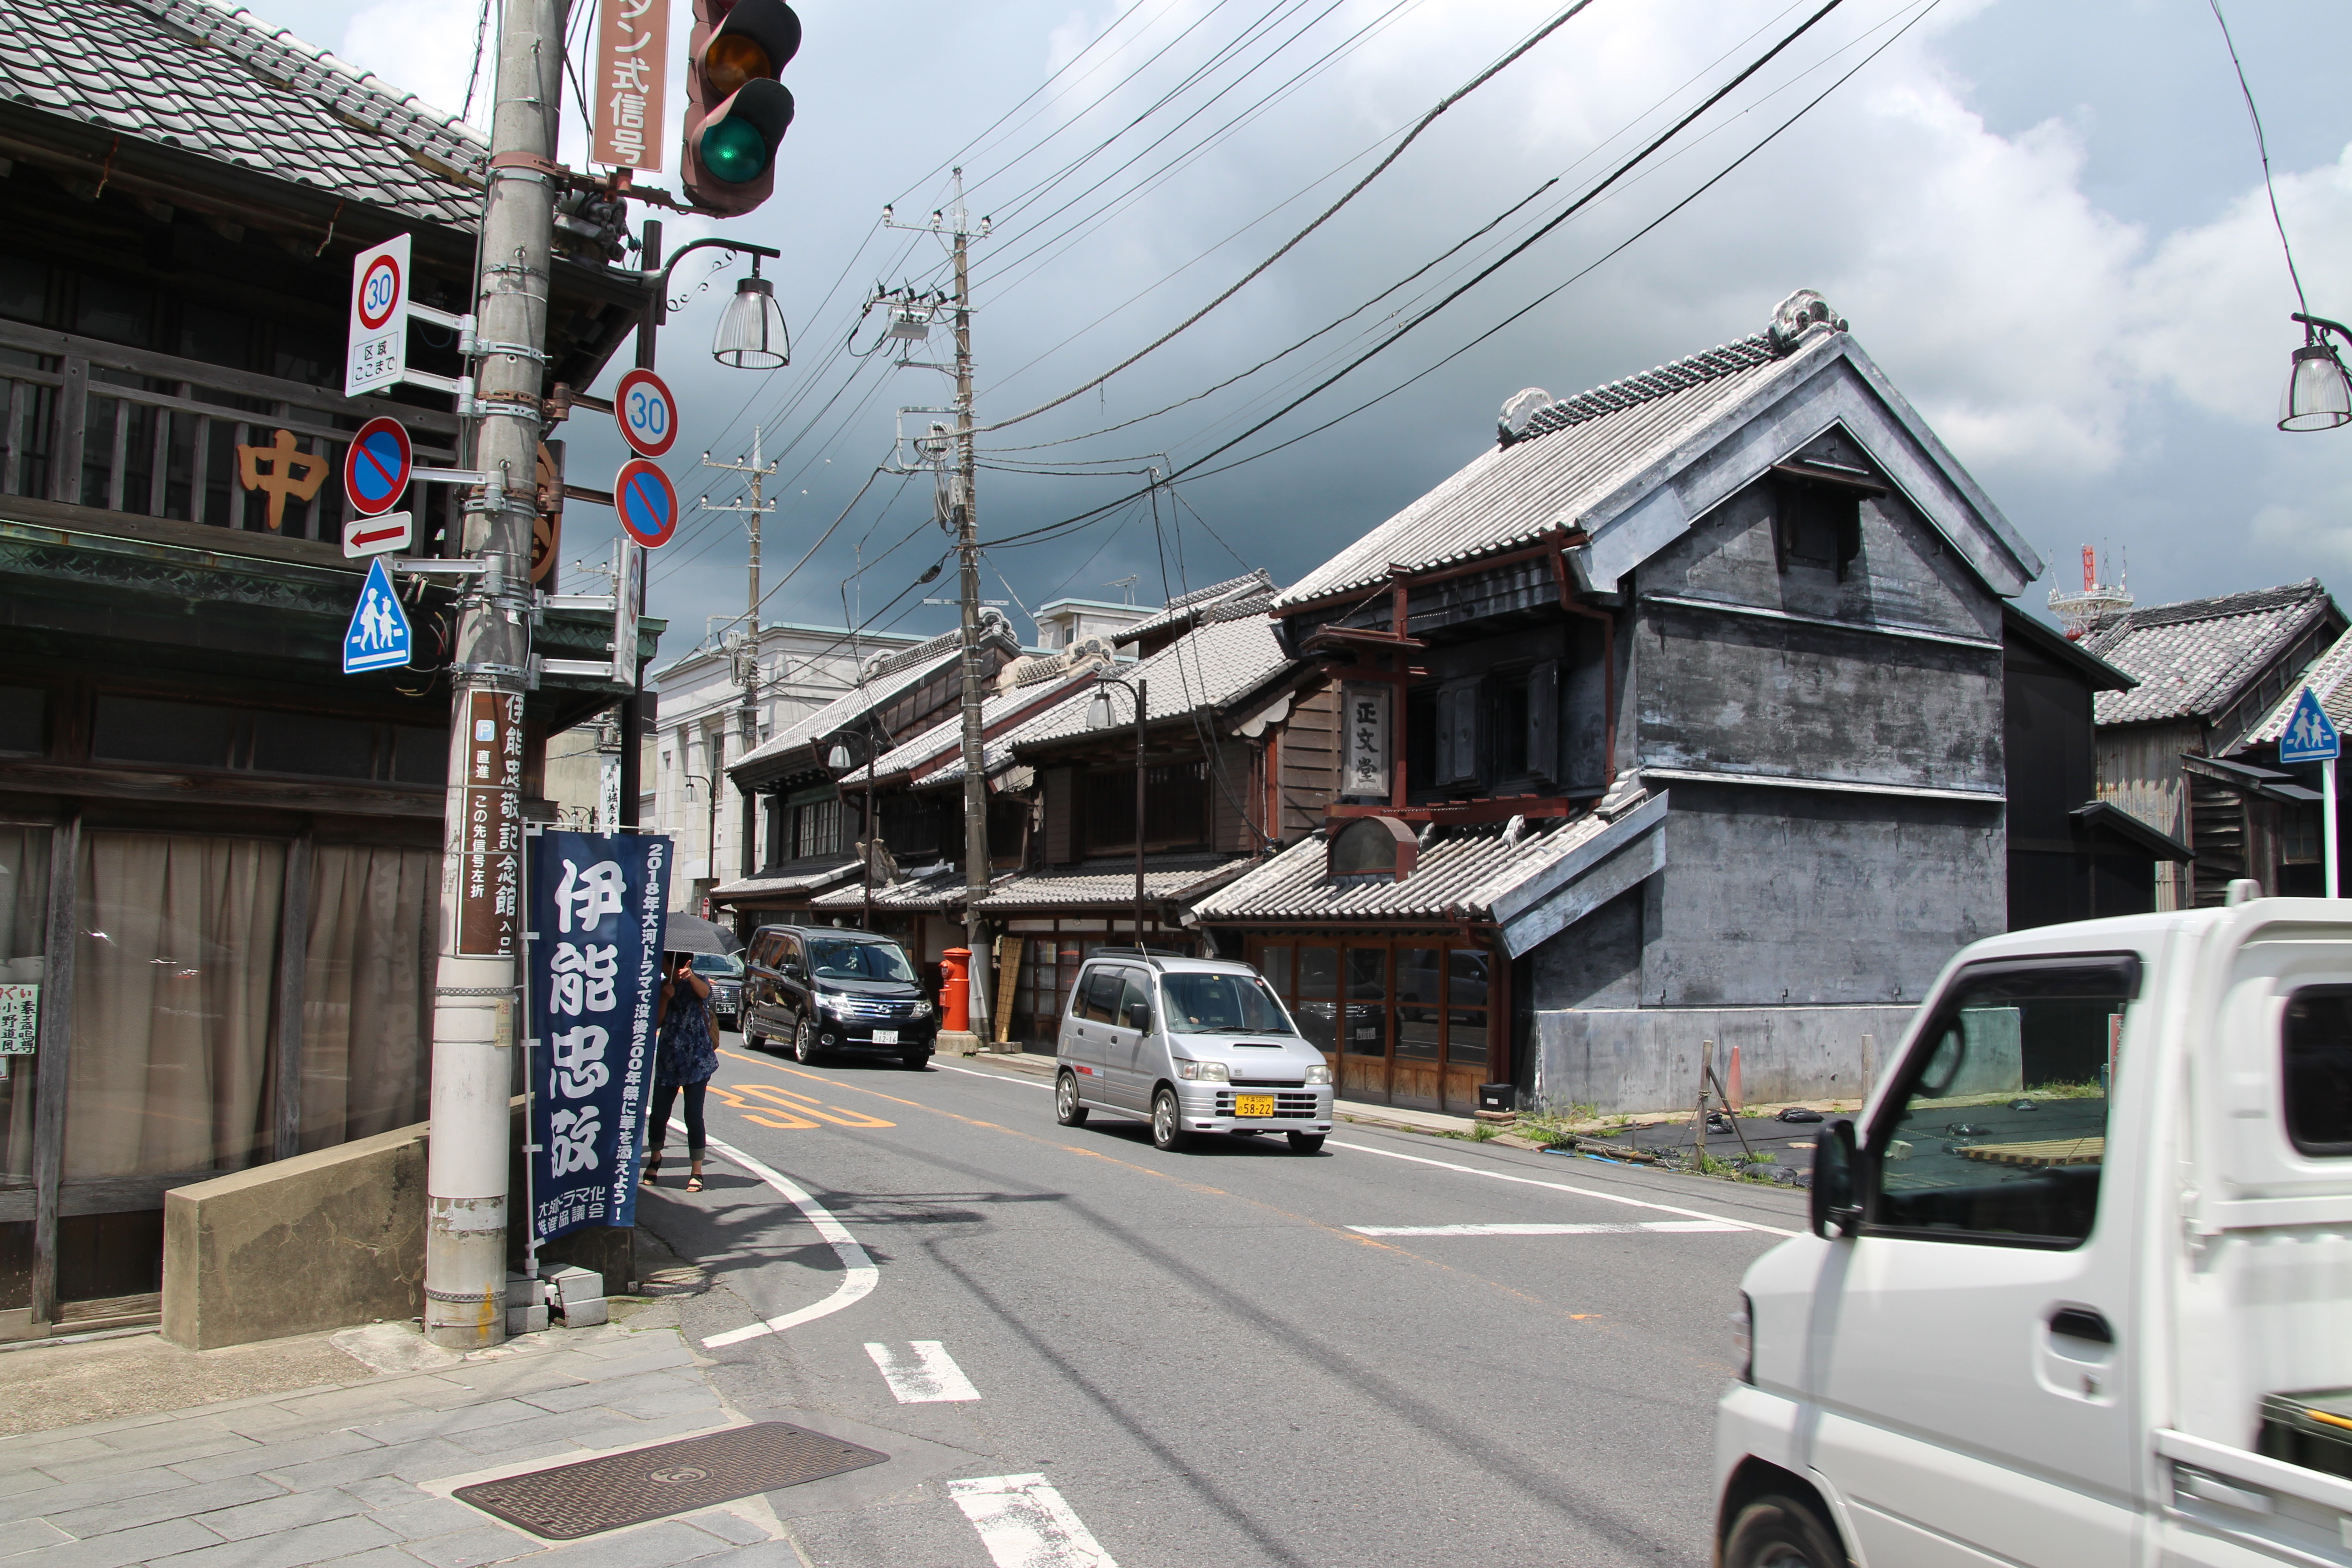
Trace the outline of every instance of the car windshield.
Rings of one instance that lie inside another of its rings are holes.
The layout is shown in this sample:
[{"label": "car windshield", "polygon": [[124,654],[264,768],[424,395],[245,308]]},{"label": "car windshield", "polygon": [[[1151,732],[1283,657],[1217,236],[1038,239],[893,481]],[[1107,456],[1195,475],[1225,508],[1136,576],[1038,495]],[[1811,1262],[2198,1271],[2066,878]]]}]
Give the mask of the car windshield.
[{"label": "car windshield", "polygon": [[714,953],[699,953],[693,955],[692,963],[695,970],[701,974],[735,977],[743,974],[743,965],[740,959],[732,955]]},{"label": "car windshield", "polygon": [[1172,1032],[1197,1034],[1296,1034],[1272,992],[1255,976],[1226,973],[1170,973],[1162,976],[1168,1024]]},{"label": "car windshield", "polygon": [[823,978],[913,982],[916,978],[904,954],[895,943],[885,942],[817,939],[807,942],[813,973]]}]

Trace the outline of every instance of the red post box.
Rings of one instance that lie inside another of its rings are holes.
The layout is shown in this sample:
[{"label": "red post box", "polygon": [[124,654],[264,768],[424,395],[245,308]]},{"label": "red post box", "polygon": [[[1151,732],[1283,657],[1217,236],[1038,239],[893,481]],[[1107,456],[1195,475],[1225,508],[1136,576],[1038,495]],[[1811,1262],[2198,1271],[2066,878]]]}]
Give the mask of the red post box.
[{"label": "red post box", "polygon": [[950,948],[941,954],[941,964],[944,977],[941,991],[942,1027],[947,1031],[970,1032],[969,998],[971,950],[964,948]]}]

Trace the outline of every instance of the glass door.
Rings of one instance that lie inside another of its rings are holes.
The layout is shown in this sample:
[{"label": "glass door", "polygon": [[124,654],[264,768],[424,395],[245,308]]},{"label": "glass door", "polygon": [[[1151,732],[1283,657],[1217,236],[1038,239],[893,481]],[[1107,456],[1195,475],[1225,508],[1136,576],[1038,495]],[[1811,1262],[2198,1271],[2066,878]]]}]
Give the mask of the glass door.
[{"label": "glass door", "polygon": [[1392,1010],[1390,993],[1390,950],[1386,947],[1349,946],[1343,950],[1345,1002],[1342,1033],[1344,1045],[1339,1093],[1344,1098],[1386,1103],[1390,1096],[1390,1060]]},{"label": "glass door", "polygon": [[1446,952],[1445,1066],[1443,1088],[1445,1111],[1466,1116],[1476,1111],[1479,1086],[1491,1080],[1489,1053],[1491,1012],[1488,988],[1492,960],[1486,950],[1456,946]]},{"label": "glass door", "polygon": [[1401,946],[1395,950],[1394,1050],[1391,1081],[1391,1103],[1431,1111],[1444,1109],[1440,1061],[1445,1019],[1444,949],[1433,946]]}]

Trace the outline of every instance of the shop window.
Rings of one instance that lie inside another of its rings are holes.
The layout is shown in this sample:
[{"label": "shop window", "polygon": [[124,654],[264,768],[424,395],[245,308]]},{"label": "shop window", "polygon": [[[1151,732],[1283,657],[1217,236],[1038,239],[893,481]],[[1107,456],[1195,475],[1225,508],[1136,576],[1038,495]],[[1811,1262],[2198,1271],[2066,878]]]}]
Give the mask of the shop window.
[{"label": "shop window", "polygon": [[902,865],[919,864],[940,855],[941,848],[940,814],[934,801],[919,796],[893,795],[877,799],[877,808],[883,841]]},{"label": "shop window", "polygon": [[1447,951],[1446,1058],[1450,1066],[1485,1070],[1488,1061],[1488,1009],[1490,954],[1479,949],[1456,947]]},{"label": "shop window", "polygon": [[314,854],[305,964],[300,1072],[301,1150],[306,1152],[415,1123],[426,1118],[433,977],[436,961],[440,856],[433,849],[320,844]]},{"label": "shop window", "polygon": [[377,725],[362,721],[264,710],[254,714],[255,731],[251,766],[257,771],[363,780],[373,777]]},{"label": "shop window", "polygon": [[1382,1058],[1390,1053],[1391,1010],[1388,988],[1390,951],[1386,948],[1349,947],[1344,952],[1346,980],[1345,1047],[1348,1054]]},{"label": "shop window", "polygon": [[45,752],[46,691],[37,688],[0,688],[0,752],[37,755]]},{"label": "shop window", "polygon": [[236,710],[183,702],[101,694],[97,698],[92,753],[101,760],[224,769],[235,765],[234,752],[242,715]]},{"label": "shop window", "polygon": [[1434,947],[1403,947],[1396,951],[1395,1050],[1397,1058],[1434,1062],[1439,1058],[1444,1011],[1442,951]]},{"label": "shop window", "polygon": [[70,1074],[63,1154],[65,1178],[78,1180],[240,1169],[268,1155],[276,1139],[270,1042],[286,848],[272,841],[190,835],[93,832],[86,837],[79,876],[79,930],[75,962]]},{"label": "shop window", "polygon": [[1327,946],[1302,946],[1297,949],[1297,1020],[1307,1039],[1328,1056],[1339,1051],[1339,948]]},{"label": "shop window", "polygon": [[836,799],[800,805],[794,808],[795,826],[795,858],[803,858],[843,852],[847,846],[843,803]]},{"label": "shop window", "polygon": [[[1210,785],[1206,762],[1199,761],[1147,766],[1145,779],[1146,808],[1146,847],[1147,851],[1190,847],[1207,842]],[[1135,774],[1133,769],[1090,771],[1086,777],[1086,854],[1103,855],[1133,849],[1135,843]]]}]

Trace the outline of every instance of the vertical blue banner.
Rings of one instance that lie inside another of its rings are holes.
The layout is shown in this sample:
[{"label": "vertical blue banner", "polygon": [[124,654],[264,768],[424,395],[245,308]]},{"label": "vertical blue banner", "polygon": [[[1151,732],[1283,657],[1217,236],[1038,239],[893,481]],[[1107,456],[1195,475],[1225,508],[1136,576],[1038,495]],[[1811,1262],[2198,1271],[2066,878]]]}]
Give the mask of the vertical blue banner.
[{"label": "vertical blue banner", "polygon": [[531,1127],[531,1235],[541,1241],[587,1225],[633,1225],[639,1145],[654,1071],[655,1026],[672,842],[663,837],[545,831],[530,841],[528,934],[530,1018],[533,1037]]}]

